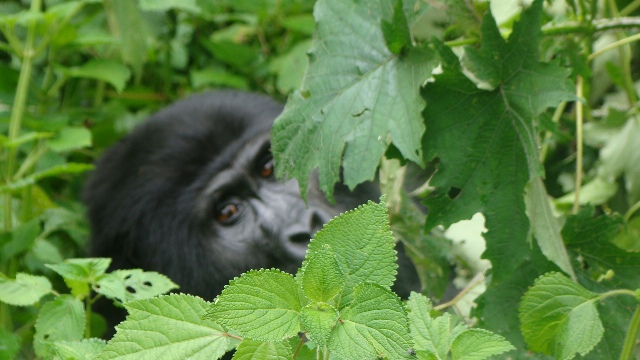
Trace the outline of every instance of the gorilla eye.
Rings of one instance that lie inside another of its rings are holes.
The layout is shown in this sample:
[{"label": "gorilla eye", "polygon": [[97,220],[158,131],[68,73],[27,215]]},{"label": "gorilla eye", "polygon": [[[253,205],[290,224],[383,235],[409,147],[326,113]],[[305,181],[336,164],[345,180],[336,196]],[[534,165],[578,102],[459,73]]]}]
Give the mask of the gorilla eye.
[{"label": "gorilla eye", "polygon": [[263,178],[269,178],[273,176],[274,172],[274,161],[270,153],[267,157],[266,155],[265,158],[261,161],[261,165],[259,169],[260,175]]},{"label": "gorilla eye", "polygon": [[218,209],[216,215],[217,219],[220,223],[227,224],[231,223],[237,216],[239,212],[239,207],[235,204],[229,203]]}]

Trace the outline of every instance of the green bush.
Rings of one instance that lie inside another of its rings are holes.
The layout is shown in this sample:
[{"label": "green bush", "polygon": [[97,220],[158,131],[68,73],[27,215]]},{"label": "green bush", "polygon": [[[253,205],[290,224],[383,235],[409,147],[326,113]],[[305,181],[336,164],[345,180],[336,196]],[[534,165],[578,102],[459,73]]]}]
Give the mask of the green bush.
[{"label": "green bush", "polygon": [[[2,226],[0,245],[0,358],[215,358],[237,346],[235,358],[358,358],[483,359],[491,356],[631,359],[639,355],[640,301],[640,131],[637,83],[638,0],[533,2],[524,9],[515,2],[488,2],[477,0],[417,1],[287,0],[259,1],[32,0],[28,8],[18,1],[0,2],[0,187]],[[215,86],[265,92],[288,103],[271,132],[277,175],[297,178],[304,196],[310,172],[318,168],[321,187],[329,198],[341,171],[349,188],[377,177],[386,202],[366,205],[331,222],[315,237],[297,276],[258,268],[232,281],[213,304],[188,295],[159,295],[176,286],[161,274],[130,270],[107,273],[109,259],[84,259],[89,230],[78,198],[84,176],[98,154],[160,106],[191,93]],[[486,258],[492,268],[474,279],[474,268],[442,234],[442,229],[480,212],[485,219]],[[424,291],[403,302],[388,289],[395,277],[393,241],[402,241],[420,273]],[[130,315],[112,340],[97,340],[105,326],[90,307],[99,296],[123,303]],[[429,298],[441,299],[448,282],[451,263],[466,286],[452,301],[433,307]],[[426,219],[414,204],[417,198],[430,209]],[[381,231],[360,236],[362,224]],[[476,305],[469,314],[463,302],[474,300]],[[453,307],[463,312],[436,313]],[[369,250],[359,253],[350,250],[363,246]]]}]

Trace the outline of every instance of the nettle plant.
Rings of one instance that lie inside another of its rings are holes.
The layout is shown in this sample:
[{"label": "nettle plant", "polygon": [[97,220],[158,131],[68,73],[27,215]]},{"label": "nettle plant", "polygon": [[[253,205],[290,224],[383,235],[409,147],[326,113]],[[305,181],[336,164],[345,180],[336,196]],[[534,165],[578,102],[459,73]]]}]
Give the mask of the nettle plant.
[{"label": "nettle plant", "polygon": [[[397,273],[395,241],[390,229],[386,204],[371,202],[331,220],[311,241],[304,262],[295,276],[276,269],[252,270],[231,281],[212,304],[192,295],[174,294],[148,298],[176,287],[162,275],[134,270],[122,270],[107,274],[108,259],[75,259],[50,267],[63,277],[75,296],[55,294],[56,298],[42,307],[36,321],[35,350],[39,357],[67,359],[151,359],[160,358],[183,359],[215,359],[237,346],[233,359],[304,359],[308,358],[369,359],[385,358],[458,359],[482,359],[514,349],[503,337],[481,329],[471,329],[461,323],[456,325],[450,314],[434,314],[429,298],[414,292],[405,304],[390,288]],[[123,301],[129,315],[116,329],[117,333],[108,343],[98,339],[82,339],[89,316],[78,298],[86,297],[88,310],[95,299],[88,296],[90,287],[105,296]],[[20,274],[15,280],[3,279],[0,283],[0,299],[14,305],[30,305],[51,292],[51,285],[46,278]]]}]

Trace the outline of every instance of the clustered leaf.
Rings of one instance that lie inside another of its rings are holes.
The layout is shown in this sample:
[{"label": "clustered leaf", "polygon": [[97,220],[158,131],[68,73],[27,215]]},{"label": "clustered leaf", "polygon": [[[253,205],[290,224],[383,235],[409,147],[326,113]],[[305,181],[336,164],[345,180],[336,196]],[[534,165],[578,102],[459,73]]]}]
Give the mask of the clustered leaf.
[{"label": "clustered leaf", "polygon": [[464,324],[453,325],[453,320],[449,314],[444,314],[435,318],[431,315],[432,305],[429,299],[422,295],[413,292],[407,303],[411,331],[411,335],[415,342],[415,350],[420,358],[431,359],[446,359],[450,357],[454,360],[462,359],[469,360],[482,360],[515,349],[510,343],[501,336],[482,329],[470,329]]},{"label": "clustered leaf", "polygon": [[16,279],[10,279],[0,272],[0,301],[15,306],[27,306],[32,305],[41,299],[45,295],[51,293],[52,289],[50,281],[46,277],[20,273],[16,274]]}]

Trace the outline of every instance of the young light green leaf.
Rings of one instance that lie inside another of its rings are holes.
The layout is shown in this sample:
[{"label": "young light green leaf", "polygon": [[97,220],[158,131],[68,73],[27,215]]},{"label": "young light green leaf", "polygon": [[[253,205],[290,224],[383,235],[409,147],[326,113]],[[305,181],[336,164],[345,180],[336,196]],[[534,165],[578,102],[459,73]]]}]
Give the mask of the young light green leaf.
[{"label": "young light green leaf", "polygon": [[320,346],[324,346],[326,343],[335,324],[338,319],[339,315],[338,311],[330,305],[325,303],[311,303],[301,310],[301,320],[304,327],[307,332],[310,339],[314,341]]},{"label": "young light green leaf", "polygon": [[409,332],[409,326],[406,313],[400,299],[388,289],[376,284],[364,283],[356,288],[353,306],[347,308],[341,312],[339,321],[334,328],[327,343],[328,349],[339,358],[346,359],[372,359],[378,357],[385,357],[391,359],[403,359],[411,357],[410,351],[412,344]]},{"label": "young light green leaf", "polygon": [[562,359],[572,359],[577,351],[585,355],[602,339],[603,327],[596,310],[594,300],[597,294],[591,292],[559,273],[548,273],[537,279],[533,287],[526,292],[523,298],[519,309],[522,333],[531,350],[537,351],[547,354],[563,355]]},{"label": "young light green leaf", "polygon": [[96,282],[99,276],[105,274],[111,262],[111,258],[79,258],[75,259],[67,259],[62,263],[44,265],[54,271],[64,278],[67,279],[84,282]]},{"label": "young light green leaf", "polygon": [[483,360],[496,355],[515,349],[516,348],[501,336],[486,330],[480,329],[467,329],[454,339],[451,348],[452,360]]},{"label": "young light green leaf", "polygon": [[[352,188],[363,181],[373,179],[380,159],[392,141],[404,157],[422,164],[420,140],[425,128],[420,112],[426,106],[419,94],[419,89],[437,64],[435,54],[429,49],[406,47],[400,56],[395,54],[388,49],[380,24],[382,20],[393,18],[393,2],[379,0],[352,2],[340,0],[323,0],[317,2],[314,11],[316,25],[308,68],[300,91],[290,96],[284,111],[273,126],[272,146],[278,177],[290,176],[297,179],[304,195],[308,186],[309,175],[314,167],[319,169],[320,188],[330,197],[336,182],[344,175],[344,183]],[[404,17],[411,18],[414,0],[406,0],[404,4]]]},{"label": "young light green leaf", "polygon": [[100,354],[106,346],[107,342],[101,339],[92,338],[88,339],[84,339],[79,341],[58,341],[51,344],[51,348],[53,352],[58,358],[62,359],[85,360],[94,360],[98,358]]},{"label": "young light green leaf", "polygon": [[51,293],[52,289],[50,281],[46,277],[20,273],[16,274],[16,279],[10,279],[0,272],[0,301],[15,306],[27,306],[35,304],[38,301],[45,295]]},{"label": "young light green leaf", "polygon": [[431,301],[423,295],[412,292],[407,303],[407,307],[409,311],[409,319],[411,335],[415,343],[415,350],[426,351],[427,354],[432,354],[435,359],[446,359],[454,340],[458,336],[465,331],[465,326],[460,324],[452,328],[452,320],[450,314],[444,314],[436,318],[432,318],[430,314],[432,307]]},{"label": "young light green leaf", "polygon": [[301,305],[298,293],[298,286],[292,275],[283,272],[275,269],[263,270],[250,271],[231,281],[206,312],[206,318],[212,319],[240,333],[243,337],[255,340],[270,341],[279,341],[296,335],[300,329],[299,320]]},{"label": "young light green leaf", "polygon": [[52,358],[53,349],[51,346],[53,342],[66,340],[73,341],[81,340],[83,338],[85,325],[85,313],[83,303],[79,300],[70,295],[61,295],[44,305],[38,314],[35,325],[34,346],[36,353],[39,357],[47,359]]},{"label": "young light green leaf", "polygon": [[98,280],[96,292],[97,292],[111,299],[116,299],[123,302],[150,298],[159,295],[164,294],[174,289],[180,288],[177,284],[173,283],[169,278],[156,272],[144,271],[140,269],[132,269],[128,270],[117,270],[103,276]]},{"label": "young light green leaf", "polygon": [[577,353],[583,356],[590,352],[602,339],[604,332],[604,327],[601,321],[594,301],[588,301],[579,305],[572,310],[562,322],[558,330],[556,341],[555,355],[556,359],[565,360],[573,359]]},{"label": "young light green leaf", "polygon": [[201,318],[210,304],[200,298],[194,296],[182,294],[171,294],[150,299],[132,301],[125,304],[129,314],[124,322],[117,326],[116,334],[106,347],[100,359],[173,359],[177,360],[184,359],[216,359],[222,356],[227,350],[229,339],[224,329],[213,321]]},{"label": "young light green leaf", "polygon": [[292,358],[291,350],[288,345],[282,342],[261,342],[253,340],[245,339],[238,347],[233,357],[234,360],[287,360]]},{"label": "young light green leaf", "polygon": [[302,276],[302,286],[304,293],[310,300],[320,302],[327,302],[333,298],[344,288],[346,279],[339,265],[333,252],[327,249],[322,249],[311,254],[308,261],[303,269]]},{"label": "young light green leaf", "polygon": [[[338,309],[349,304],[353,296],[353,290],[357,285],[366,281],[378,284],[388,288],[394,283],[397,266],[394,239],[389,227],[386,206],[383,202],[377,204],[371,201],[367,204],[360,206],[356,209],[345,213],[333,219],[321,230],[317,233],[311,242],[307,254],[307,259],[311,259],[319,252],[332,251],[346,280],[342,293],[337,305]],[[305,272],[310,260],[306,260],[302,265]]]},{"label": "young light green leaf", "polygon": [[65,127],[55,136],[46,141],[47,145],[55,152],[61,152],[73,150],[88,147],[92,145],[92,134],[86,127]]}]

